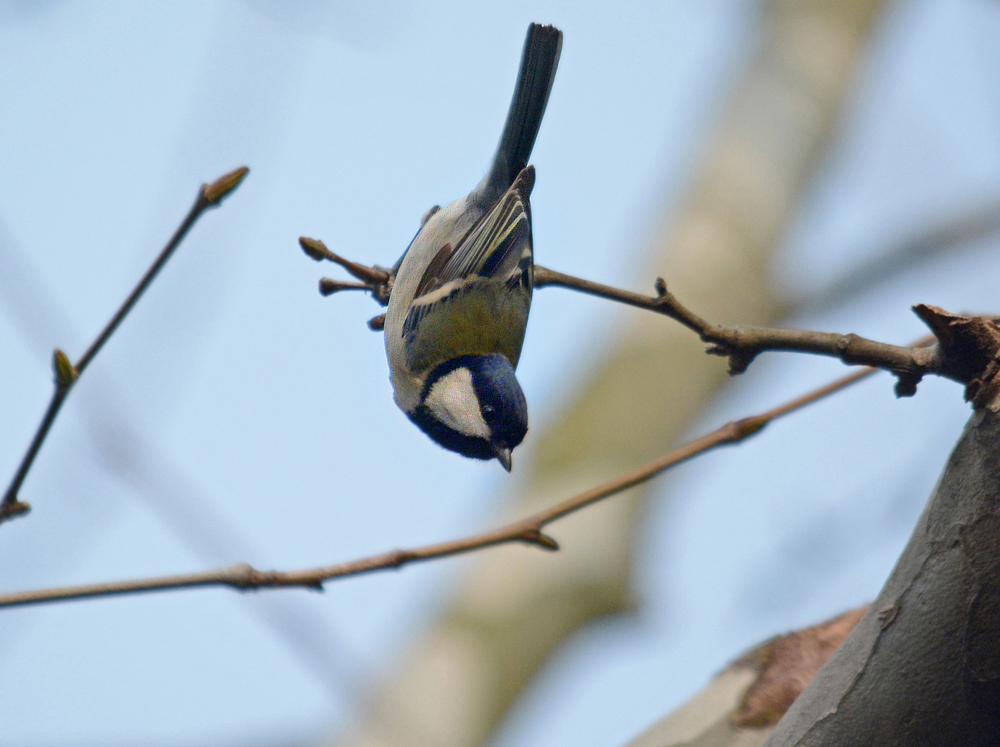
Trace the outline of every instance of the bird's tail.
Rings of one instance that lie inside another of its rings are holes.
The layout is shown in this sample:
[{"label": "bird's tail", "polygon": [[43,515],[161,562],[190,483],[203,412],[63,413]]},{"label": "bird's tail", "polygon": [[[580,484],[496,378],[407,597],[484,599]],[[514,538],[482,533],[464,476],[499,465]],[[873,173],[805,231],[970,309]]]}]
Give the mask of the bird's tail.
[{"label": "bird's tail", "polygon": [[540,126],[556,71],[562,46],[562,33],[558,28],[533,23],[529,26],[525,42],[519,74],[504,129],[490,170],[481,187],[490,201],[497,199],[508,189],[527,164]]}]

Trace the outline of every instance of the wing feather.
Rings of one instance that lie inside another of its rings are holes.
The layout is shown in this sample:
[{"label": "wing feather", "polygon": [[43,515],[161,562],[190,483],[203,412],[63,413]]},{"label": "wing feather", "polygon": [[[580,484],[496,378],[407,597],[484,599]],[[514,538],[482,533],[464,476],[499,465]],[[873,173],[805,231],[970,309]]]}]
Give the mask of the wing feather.
[{"label": "wing feather", "polygon": [[451,282],[474,276],[504,280],[520,264],[524,250],[531,251],[530,235],[531,231],[529,196],[534,182],[534,168],[529,166],[523,170],[509,190],[472,227],[453,250],[446,244],[428,265],[415,293],[415,301]]},{"label": "wing feather", "polygon": [[[427,357],[431,351],[422,349],[419,339],[435,339],[441,354],[449,356],[501,352],[515,365],[519,356],[533,285],[533,264],[529,196],[534,179],[534,167],[527,167],[500,200],[471,228],[454,249],[449,245],[443,246],[428,265],[403,324],[402,335],[407,357],[413,370],[421,370],[437,362]],[[416,335],[417,327],[428,333],[433,326],[434,334]],[[510,325],[519,330],[519,334],[509,335]]]}]

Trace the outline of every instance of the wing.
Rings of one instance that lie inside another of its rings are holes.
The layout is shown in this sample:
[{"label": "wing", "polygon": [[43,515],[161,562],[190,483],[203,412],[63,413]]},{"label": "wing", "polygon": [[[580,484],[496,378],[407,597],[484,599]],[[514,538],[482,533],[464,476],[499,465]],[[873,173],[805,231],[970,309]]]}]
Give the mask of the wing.
[{"label": "wing", "polygon": [[455,247],[445,243],[428,265],[416,291],[414,303],[451,283],[474,276],[506,280],[514,271],[526,271],[531,275],[531,229],[529,196],[534,183],[534,168],[530,166],[522,171],[514,183],[492,208],[479,219]]},{"label": "wing", "polygon": [[[528,166],[491,210],[473,226],[454,249],[446,244],[429,263],[403,324],[402,334],[406,357],[412,371],[425,371],[440,362],[459,355],[501,352],[516,366],[523,338],[533,285],[533,270],[529,196],[534,179],[534,169]],[[436,343],[432,348],[423,344],[430,339]]]}]

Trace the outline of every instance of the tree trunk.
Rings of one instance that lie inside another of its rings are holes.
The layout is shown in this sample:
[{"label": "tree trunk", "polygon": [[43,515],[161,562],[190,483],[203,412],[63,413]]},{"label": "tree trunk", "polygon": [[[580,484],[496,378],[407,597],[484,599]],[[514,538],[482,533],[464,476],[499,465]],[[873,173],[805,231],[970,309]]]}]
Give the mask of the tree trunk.
[{"label": "tree trunk", "polygon": [[874,604],[778,724],[766,747],[846,745],[973,747],[1000,744],[1000,396],[972,416],[904,552]]}]

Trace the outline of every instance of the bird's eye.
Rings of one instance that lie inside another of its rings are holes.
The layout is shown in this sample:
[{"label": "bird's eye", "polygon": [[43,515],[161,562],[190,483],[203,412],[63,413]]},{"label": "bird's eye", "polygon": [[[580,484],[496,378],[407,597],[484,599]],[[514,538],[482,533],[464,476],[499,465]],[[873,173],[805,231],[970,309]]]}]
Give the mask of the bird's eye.
[{"label": "bird's eye", "polygon": [[481,407],[484,418],[488,419],[496,414],[496,409],[491,405],[485,405]]},{"label": "bird's eye", "polygon": [[421,219],[421,226],[425,225],[431,217],[441,209],[439,205],[435,205],[425,212]]}]

